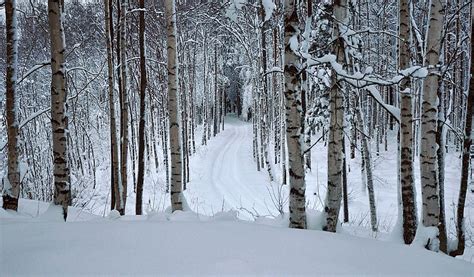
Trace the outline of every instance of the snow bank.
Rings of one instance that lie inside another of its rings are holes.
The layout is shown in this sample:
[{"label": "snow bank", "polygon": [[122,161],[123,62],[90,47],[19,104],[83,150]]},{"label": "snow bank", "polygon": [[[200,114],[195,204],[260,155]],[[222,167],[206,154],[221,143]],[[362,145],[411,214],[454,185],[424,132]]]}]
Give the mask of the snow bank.
[{"label": "snow bank", "polygon": [[[285,221],[285,217],[273,222],[272,226],[237,220],[237,213],[232,211],[217,214],[204,221],[197,220],[192,212],[176,212],[172,214],[158,213],[149,216],[148,220],[97,220],[82,222],[59,222],[17,218],[14,223],[10,220],[0,220],[2,258],[0,264],[3,276],[26,275],[68,276],[73,275],[220,275],[306,275],[310,276],[334,274],[365,275],[409,275],[470,276],[474,271],[472,264],[419,248],[338,234],[308,230],[298,230],[275,226]],[[313,214],[309,217],[317,222],[319,215]]]}]

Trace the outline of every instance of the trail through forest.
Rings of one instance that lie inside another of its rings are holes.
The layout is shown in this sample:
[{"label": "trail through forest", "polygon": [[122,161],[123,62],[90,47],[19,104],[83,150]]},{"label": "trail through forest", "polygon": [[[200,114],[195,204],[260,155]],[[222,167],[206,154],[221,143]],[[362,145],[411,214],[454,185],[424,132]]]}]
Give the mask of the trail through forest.
[{"label": "trail through forest", "polygon": [[242,210],[241,217],[246,218],[250,217],[250,213],[264,215],[269,213],[269,211],[276,212],[272,205],[268,189],[270,182],[266,170],[257,171],[255,163],[252,158],[252,135],[251,124],[231,115],[226,117],[225,130],[210,140],[208,146],[199,148],[197,155],[191,157],[190,168],[190,182],[187,186],[186,194],[190,206],[193,210],[207,214],[212,214],[222,210]]}]

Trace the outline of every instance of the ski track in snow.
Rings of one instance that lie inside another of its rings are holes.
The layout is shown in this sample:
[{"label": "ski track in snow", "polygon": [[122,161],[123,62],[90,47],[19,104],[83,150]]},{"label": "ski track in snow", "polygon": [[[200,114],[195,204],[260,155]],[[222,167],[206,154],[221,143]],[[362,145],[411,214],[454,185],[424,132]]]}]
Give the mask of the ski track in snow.
[{"label": "ski track in snow", "polygon": [[[208,142],[207,149],[203,157],[191,157],[190,168],[199,168],[200,174],[190,175],[191,179],[188,186],[191,195],[195,195],[201,200],[203,204],[210,207],[211,214],[217,212],[215,204],[220,203],[219,212],[221,209],[228,210],[236,210],[244,208],[260,215],[267,214],[271,207],[267,207],[266,200],[269,196],[267,187],[270,183],[266,171],[262,170],[260,172],[256,171],[256,165],[251,155],[252,149],[252,136],[249,124],[238,119],[236,117],[228,116],[225,123],[225,130],[220,132],[216,137],[212,137]],[[243,218],[248,218],[249,214],[243,213]],[[204,163],[200,167],[198,163]]]}]

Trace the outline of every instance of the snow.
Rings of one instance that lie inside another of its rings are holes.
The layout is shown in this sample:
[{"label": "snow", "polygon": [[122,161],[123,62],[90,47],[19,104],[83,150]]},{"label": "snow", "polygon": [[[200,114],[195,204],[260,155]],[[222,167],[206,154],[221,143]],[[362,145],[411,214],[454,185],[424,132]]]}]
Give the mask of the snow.
[{"label": "snow", "polygon": [[[267,219],[266,223],[237,221],[233,212],[218,213],[213,217],[196,218],[193,212],[184,212],[162,215],[161,219],[141,217],[125,218],[110,220],[103,218],[94,218],[84,221],[57,222],[46,220],[44,216],[34,219],[18,216],[4,216],[5,211],[0,209],[3,253],[0,262],[3,276],[24,275],[34,275],[63,276],[72,275],[223,275],[305,275],[309,276],[334,274],[367,275],[408,275],[469,276],[474,269],[472,264],[419,248],[392,243],[360,238],[342,234],[335,234],[319,231],[290,229],[280,225],[281,221]],[[35,206],[35,201],[27,201],[22,206]]]},{"label": "snow", "polygon": [[270,19],[276,7],[272,0],[262,0],[262,3],[264,7],[265,13],[265,18],[264,20],[266,21]]},{"label": "snow", "polygon": [[[267,188],[270,183],[266,171],[256,172],[255,165],[252,161],[252,130],[250,125],[234,117],[226,117],[226,130],[211,140],[207,148],[201,148],[195,156],[191,157],[190,172],[191,179],[186,191],[185,195],[191,209],[199,213],[210,215],[220,211],[226,211],[230,209],[240,210],[239,217],[243,219],[254,219],[250,212],[256,211],[261,215],[270,214],[274,215],[278,214],[272,204]],[[240,209],[246,208],[248,211]]]},{"label": "snow", "polygon": [[296,34],[292,36],[289,40],[290,48],[294,53],[298,53],[299,49],[298,34]]},{"label": "snow", "polygon": [[229,5],[226,11],[226,17],[227,17],[233,21],[235,22],[239,21],[237,19],[237,14],[239,11],[247,1],[248,0],[231,0]]}]

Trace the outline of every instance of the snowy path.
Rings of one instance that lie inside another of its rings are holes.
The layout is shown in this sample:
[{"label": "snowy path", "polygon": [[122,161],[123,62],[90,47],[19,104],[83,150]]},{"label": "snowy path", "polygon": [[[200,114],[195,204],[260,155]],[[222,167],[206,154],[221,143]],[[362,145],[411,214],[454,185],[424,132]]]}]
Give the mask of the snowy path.
[{"label": "snowy path", "polygon": [[[232,209],[237,210],[243,208],[261,215],[269,214],[269,210],[274,214],[274,208],[271,203],[270,195],[267,188],[270,183],[268,173],[264,170],[258,172],[252,157],[252,134],[251,125],[232,116],[227,116],[225,124],[225,130],[209,141],[207,146],[200,148],[196,155],[191,157],[190,168],[190,175],[191,179],[185,194],[189,205],[195,210],[210,215],[219,211]],[[246,218],[251,217],[250,213],[242,210],[241,217]],[[197,142],[202,141],[199,136]]]}]

